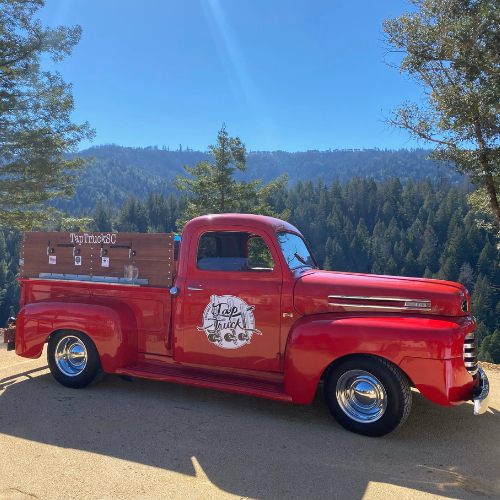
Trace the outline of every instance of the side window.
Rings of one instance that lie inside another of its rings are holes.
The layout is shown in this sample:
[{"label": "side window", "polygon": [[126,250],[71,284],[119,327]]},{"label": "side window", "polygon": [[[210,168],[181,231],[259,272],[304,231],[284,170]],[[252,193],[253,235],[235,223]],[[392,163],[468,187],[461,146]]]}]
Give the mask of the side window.
[{"label": "side window", "polygon": [[198,243],[197,256],[197,266],[199,269],[212,271],[238,271],[255,272],[270,271],[274,268],[274,263],[268,247],[264,240],[259,236],[248,232],[226,231],[220,231],[216,232],[206,232],[201,235]]},{"label": "side window", "polygon": [[216,258],[218,255],[217,247],[220,246],[220,239],[212,233],[204,233],[200,238],[198,246],[197,259],[197,263],[204,259],[209,258]]},{"label": "side window", "polygon": [[268,271],[274,269],[274,262],[268,246],[263,238],[258,236],[248,239],[248,264],[251,269],[258,271]]}]

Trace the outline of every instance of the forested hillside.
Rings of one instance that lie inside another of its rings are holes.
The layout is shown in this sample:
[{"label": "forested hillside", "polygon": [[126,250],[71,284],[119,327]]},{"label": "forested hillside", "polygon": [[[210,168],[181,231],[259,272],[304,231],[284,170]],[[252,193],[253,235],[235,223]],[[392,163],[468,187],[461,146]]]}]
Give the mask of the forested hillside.
[{"label": "forested hillside", "polygon": [[[294,185],[299,180],[303,182],[321,177],[325,183],[333,183],[337,177],[343,185],[356,175],[365,179],[373,178],[377,182],[384,182],[397,175],[403,185],[410,176],[415,181],[429,176],[434,184],[438,185],[445,179],[449,179],[453,182],[460,182],[461,177],[446,167],[436,168],[436,163],[425,159],[429,151],[421,150],[411,150],[385,151],[373,149],[371,150],[357,150],[313,151],[290,153],[282,151],[268,152],[250,152],[247,156],[247,171],[234,176],[239,180],[262,179],[266,182],[286,172],[290,175],[290,184]],[[56,206],[61,209],[67,208],[71,213],[81,212],[85,209],[91,211],[100,197],[109,206],[120,207],[127,197],[132,194],[144,202],[149,192],[161,193],[166,196],[171,193],[178,195],[173,186],[173,181],[178,174],[183,174],[182,165],[195,166],[197,162],[209,159],[209,155],[203,152],[188,150],[171,151],[155,147],[141,148],[122,147],[114,145],[105,145],[91,148],[81,152],[79,156],[95,158],[88,162],[86,169],[80,179],[76,195],[70,201],[56,201]]]},{"label": "forested hillside", "polygon": [[[480,359],[500,363],[500,254],[491,235],[478,228],[474,221],[474,216],[466,202],[464,185],[454,186],[449,182],[434,186],[430,179],[415,181],[409,179],[403,188],[401,179],[394,177],[383,183],[356,177],[343,185],[338,180],[330,184],[298,181],[294,186],[274,193],[268,201],[277,211],[290,210],[290,222],[300,229],[308,241],[319,263],[324,269],[357,272],[434,278],[461,282],[470,290],[472,297],[472,312],[477,319],[479,336],[481,342]],[[134,196],[127,198],[120,208],[116,209],[100,200],[93,211],[93,221],[89,230],[144,232],[176,232],[175,220],[181,216],[184,199],[171,194],[167,197],[158,193],[149,193],[145,202]],[[15,280],[19,247],[17,235],[4,229],[0,237],[0,285],[2,289],[2,302],[0,306],[0,323],[4,324],[9,314],[13,314],[19,302]]]}]

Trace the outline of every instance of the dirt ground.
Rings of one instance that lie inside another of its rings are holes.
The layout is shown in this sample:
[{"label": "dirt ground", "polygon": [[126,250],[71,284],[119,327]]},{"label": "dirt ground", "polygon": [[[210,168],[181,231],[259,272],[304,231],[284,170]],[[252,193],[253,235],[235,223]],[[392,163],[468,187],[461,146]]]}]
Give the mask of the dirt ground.
[{"label": "dirt ground", "polygon": [[110,375],[100,384],[81,390],[66,389],[54,381],[47,368],[45,356],[36,361],[20,358],[0,344],[0,500],[139,499],[223,499],[229,498],[284,499],[427,499],[436,498],[461,499],[500,498],[500,371],[485,366],[491,385],[490,411],[483,415],[474,417],[472,403],[451,408],[434,405],[414,391],[412,412],[403,427],[383,438],[367,438],[347,432],[334,421],[325,407],[321,389],[311,405],[304,406],[179,385],[136,379],[131,383]]}]

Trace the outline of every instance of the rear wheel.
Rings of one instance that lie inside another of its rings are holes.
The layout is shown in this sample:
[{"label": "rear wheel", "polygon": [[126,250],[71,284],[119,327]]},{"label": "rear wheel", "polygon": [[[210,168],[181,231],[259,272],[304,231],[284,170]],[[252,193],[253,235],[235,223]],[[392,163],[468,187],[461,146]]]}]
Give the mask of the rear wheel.
[{"label": "rear wheel", "polygon": [[62,330],[50,336],[47,352],[47,357],[50,370],[55,379],[64,386],[72,388],[81,388],[85,387],[93,382],[97,382],[103,378],[105,374],[102,369],[99,355],[94,343],[87,335],[82,332],[70,330]]},{"label": "rear wheel", "polygon": [[402,424],[406,420],[411,408],[411,391],[407,378],[399,368],[385,360],[372,356],[361,356],[347,360],[331,369],[326,378],[324,387],[325,391],[325,398],[330,411],[339,424],[350,431],[368,436],[377,437],[390,433]]}]

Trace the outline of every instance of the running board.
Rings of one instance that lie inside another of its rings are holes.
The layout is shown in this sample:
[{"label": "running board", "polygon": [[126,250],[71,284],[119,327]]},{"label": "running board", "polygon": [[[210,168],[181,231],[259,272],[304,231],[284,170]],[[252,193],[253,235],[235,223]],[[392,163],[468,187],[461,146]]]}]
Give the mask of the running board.
[{"label": "running board", "polygon": [[157,361],[142,360],[116,370],[116,374],[168,382],[185,384],[194,386],[214,389],[281,401],[292,402],[292,397],[283,391],[282,381],[265,380],[226,372],[221,372],[164,363]]}]

